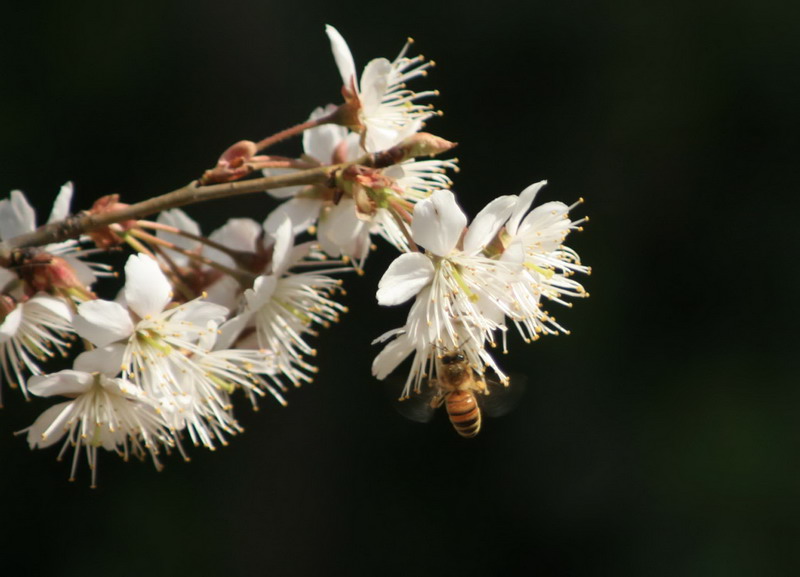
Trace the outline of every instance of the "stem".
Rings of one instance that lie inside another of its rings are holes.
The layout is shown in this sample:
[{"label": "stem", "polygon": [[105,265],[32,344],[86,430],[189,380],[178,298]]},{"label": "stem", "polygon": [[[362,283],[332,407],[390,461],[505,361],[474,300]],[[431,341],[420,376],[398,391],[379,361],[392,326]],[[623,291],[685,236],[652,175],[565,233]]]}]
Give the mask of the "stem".
[{"label": "stem", "polygon": [[167,225],[153,221],[141,220],[136,224],[143,228],[147,228],[155,230],[159,230],[187,238],[199,242],[230,256],[234,260],[240,255],[240,251],[231,248],[205,237],[188,232],[173,226]]},{"label": "stem", "polygon": [[238,281],[241,285],[246,287],[251,286],[256,275],[245,271],[230,268],[204,256],[185,249],[165,240],[141,230],[134,229],[130,232],[137,237],[148,242],[155,247],[158,246],[177,252],[196,262],[206,265],[232,277]]},{"label": "stem", "polygon": [[318,119],[311,119],[279,132],[256,143],[257,151],[261,151],[281,141],[301,133],[306,130],[324,124],[330,123],[333,120],[335,113]]}]

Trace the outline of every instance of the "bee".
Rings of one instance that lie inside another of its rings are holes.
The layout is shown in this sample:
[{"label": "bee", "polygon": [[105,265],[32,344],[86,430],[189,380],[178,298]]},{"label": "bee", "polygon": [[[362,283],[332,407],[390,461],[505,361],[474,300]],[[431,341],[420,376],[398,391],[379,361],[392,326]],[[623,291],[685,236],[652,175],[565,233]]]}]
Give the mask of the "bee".
[{"label": "bee", "polygon": [[476,394],[487,394],[488,390],[485,382],[477,376],[462,353],[456,352],[444,355],[439,361],[438,379],[436,381],[436,393],[429,405],[434,409],[444,404],[450,421],[457,433],[465,438],[472,438],[480,432],[482,420],[482,416]]},{"label": "bee", "polygon": [[443,405],[454,429],[462,438],[473,438],[480,432],[484,411],[490,416],[499,416],[508,412],[518,402],[521,391],[521,383],[517,383],[511,392],[507,386],[478,374],[461,351],[449,351],[437,359],[437,377],[430,379],[428,389],[398,404],[398,411],[408,418],[421,422],[427,422],[431,420],[435,411]]}]

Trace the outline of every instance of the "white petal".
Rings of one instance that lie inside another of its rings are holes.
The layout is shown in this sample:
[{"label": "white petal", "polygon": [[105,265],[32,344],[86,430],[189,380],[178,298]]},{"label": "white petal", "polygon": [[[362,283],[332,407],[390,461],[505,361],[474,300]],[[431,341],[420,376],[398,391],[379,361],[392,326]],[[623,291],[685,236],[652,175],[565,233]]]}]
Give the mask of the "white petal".
[{"label": "white petal", "polygon": [[[214,241],[234,250],[253,253],[263,232],[261,224],[251,219],[243,218],[229,219],[226,224],[212,233],[209,238]],[[204,254],[209,258],[226,266],[231,267],[235,266],[233,260],[225,253],[212,249],[206,248]]]},{"label": "white petal", "polygon": [[131,320],[128,310],[118,303],[104,300],[95,300],[79,304],[78,313],[73,320],[73,326],[77,334],[99,347],[105,346],[114,342],[129,338],[133,332],[134,326]]},{"label": "white petal", "polygon": [[[315,159],[324,165],[332,162],[334,153],[339,144],[347,137],[348,131],[346,127],[332,124],[326,124],[307,130],[303,134],[303,146],[305,154]],[[338,108],[334,105],[329,105],[324,108],[318,107],[310,116],[310,120],[318,119],[331,114]]]},{"label": "white petal", "polygon": [[175,322],[187,322],[202,327],[208,326],[210,323],[218,326],[223,323],[230,310],[221,305],[203,300],[194,300],[183,305],[172,315],[171,320]]},{"label": "white petal", "polygon": [[438,256],[446,256],[455,248],[467,222],[466,217],[456,203],[453,193],[447,190],[438,190],[429,197],[419,202],[415,207],[412,225],[412,235],[415,241]]},{"label": "white petal", "polygon": [[353,57],[347,44],[339,32],[332,26],[326,24],[326,31],[331,43],[332,52],[341,76],[344,86],[350,88],[351,80],[357,81]]},{"label": "white petal", "polygon": [[377,379],[381,380],[390,374],[415,348],[406,337],[401,336],[387,345],[375,358],[372,365],[372,373]]},{"label": "white petal", "polygon": [[5,199],[0,202],[0,238],[7,240],[26,233],[32,232],[36,228],[35,217],[35,213],[22,192],[18,190],[13,190],[10,195],[10,199]]},{"label": "white petal", "polygon": [[223,324],[219,329],[219,334],[214,347],[219,350],[233,348],[235,343],[242,331],[247,325],[252,317],[252,313],[246,312],[231,319]]},{"label": "white petal", "polygon": [[514,240],[507,246],[500,257],[500,260],[504,262],[508,262],[517,264],[521,266],[525,261],[525,248],[524,243],[520,240]]},{"label": "white petal", "polygon": [[92,268],[87,264],[75,256],[69,255],[65,255],[63,258],[67,261],[72,268],[78,280],[86,286],[91,286],[97,280],[97,276]]},{"label": "white petal", "polygon": [[126,282],[124,290],[126,302],[129,308],[142,318],[162,312],[171,299],[172,293],[171,285],[161,270],[157,262],[148,255],[131,255],[125,265]]},{"label": "white petal", "polygon": [[285,217],[288,217],[291,221],[294,234],[299,234],[309,229],[314,223],[318,217],[323,203],[319,200],[306,198],[295,198],[287,201],[280,205],[270,213],[264,223],[264,230],[271,234],[275,233]]},{"label": "white petal", "polygon": [[518,198],[512,194],[494,199],[476,216],[464,238],[464,252],[471,253],[479,251],[493,240],[499,230],[509,217]]},{"label": "white petal", "polygon": [[360,87],[360,97],[363,109],[363,114],[368,118],[376,113],[387,90],[389,76],[392,70],[392,65],[386,58],[378,58],[370,61],[364,69]]},{"label": "white petal", "polygon": [[528,210],[540,189],[548,183],[544,180],[527,187],[519,196],[511,217],[507,225],[507,230],[512,236],[517,234],[518,227],[521,220],[524,215]]},{"label": "white petal", "polygon": [[245,297],[248,309],[255,312],[271,300],[277,285],[277,278],[273,275],[262,275],[254,281],[253,289],[247,289],[245,292]]},{"label": "white petal", "polygon": [[289,267],[292,263],[291,258],[291,252],[294,245],[294,238],[292,220],[284,213],[281,218],[272,224],[273,226],[277,224],[277,227],[271,235],[274,241],[271,266],[273,275],[281,276]]},{"label": "white petal", "polygon": [[28,390],[33,394],[40,397],[78,395],[87,391],[92,385],[94,381],[94,377],[90,374],[86,372],[75,370],[64,370],[51,374],[31,377],[28,381]]},{"label": "white petal", "polygon": [[74,361],[73,366],[75,370],[89,373],[100,372],[109,377],[114,377],[120,372],[126,345],[121,343],[116,343],[84,352],[77,356]]},{"label": "white petal", "polygon": [[240,286],[238,282],[230,276],[224,275],[206,289],[206,301],[218,304],[225,307],[229,310],[236,310],[238,304],[240,293]]},{"label": "white petal", "polygon": [[367,126],[364,145],[367,152],[372,153],[379,152],[390,148],[402,140],[397,129],[378,126],[367,122]]},{"label": "white petal", "polygon": [[73,316],[71,307],[67,302],[60,298],[48,296],[49,295],[39,294],[30,299],[24,306],[34,308],[38,308],[40,307],[47,310],[50,314],[55,315],[67,321],[71,320]]},{"label": "white petal", "polygon": [[49,223],[62,220],[69,215],[71,201],[73,194],[73,183],[69,181],[61,187],[60,191],[55,200],[49,217],[47,222]]},{"label": "white petal", "polygon": [[428,257],[420,253],[404,253],[392,262],[379,282],[377,294],[377,300],[380,305],[389,306],[400,304],[417,295],[419,291],[431,281],[434,273],[433,265]]},{"label": "white petal", "polygon": [[62,438],[66,432],[65,427],[55,427],[51,434],[44,438],[43,437],[44,432],[48,430],[52,424],[61,419],[65,412],[69,410],[73,405],[73,401],[69,401],[52,406],[44,411],[28,429],[27,440],[31,449],[48,447],[54,444]]},{"label": "white petal", "polygon": [[370,245],[370,236],[369,231],[371,223],[359,219],[356,214],[355,202],[351,199],[343,199],[339,204],[330,208],[326,213],[325,218],[320,220],[318,231],[318,238],[323,249],[331,256],[337,256],[344,253],[358,262],[368,254]]},{"label": "white petal", "polygon": [[0,343],[5,342],[14,337],[19,327],[23,317],[23,312],[22,305],[18,305],[4,318],[2,323],[0,323]]}]

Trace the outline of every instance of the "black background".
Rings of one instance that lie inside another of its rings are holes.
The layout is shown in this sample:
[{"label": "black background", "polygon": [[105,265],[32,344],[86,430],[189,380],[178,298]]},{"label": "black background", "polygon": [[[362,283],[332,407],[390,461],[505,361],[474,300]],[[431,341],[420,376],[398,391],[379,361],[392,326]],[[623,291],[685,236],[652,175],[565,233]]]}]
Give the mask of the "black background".
[{"label": "black background", "polygon": [[[22,188],[45,216],[61,183],[75,181],[77,210],[112,192],[131,202],[177,188],[203,172],[229,144],[243,138],[256,140],[304,119],[315,106],[338,100],[340,80],[322,27],[333,23],[349,42],[359,69],[373,56],[394,57],[408,34],[439,65],[414,89],[439,88],[444,117],[430,122],[429,130],[460,144],[454,190],[471,216],[496,195],[518,193],[532,181],[550,180],[540,200],[588,200],[577,212],[591,215],[587,230],[568,239],[595,273],[584,282],[592,297],[556,314],[573,333],[526,345],[515,335],[503,366],[527,376],[527,391],[515,412],[487,423],[471,442],[457,437],[442,414],[429,426],[406,421],[395,412],[384,385],[371,379],[372,338],[402,322],[408,308],[377,309],[374,286],[394,252],[385,246],[368,261],[367,276],[347,278],[349,314],[317,340],[319,379],[290,395],[289,409],[265,401],[259,414],[241,402],[236,413],[248,431],[215,453],[194,449],[191,464],[171,457],[164,472],[102,455],[98,489],[91,491],[85,466],[74,484],[67,483],[69,464],[55,462],[55,450],[31,452],[13,432],[28,426],[48,403],[4,390],[5,409],[0,414],[0,574],[78,575],[568,575],[707,576],[796,575],[800,567],[800,441],[796,237],[800,22],[794,2],[596,2],[386,3],[146,1],[5,4],[0,15],[0,191]],[[264,217],[272,204],[262,195],[189,209],[208,232],[232,216]],[[279,147],[287,155],[299,152],[297,141]]]}]

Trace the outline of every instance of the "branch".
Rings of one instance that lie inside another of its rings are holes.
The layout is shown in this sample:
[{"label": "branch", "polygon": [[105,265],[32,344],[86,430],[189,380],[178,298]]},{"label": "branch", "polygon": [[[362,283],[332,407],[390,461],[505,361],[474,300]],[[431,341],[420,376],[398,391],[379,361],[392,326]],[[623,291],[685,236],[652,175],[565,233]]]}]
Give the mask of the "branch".
[{"label": "branch", "polygon": [[243,181],[201,186],[195,181],[177,190],[129,206],[112,212],[97,214],[91,214],[85,211],[61,221],[50,223],[32,232],[14,237],[0,244],[0,262],[6,262],[13,249],[45,245],[63,241],[114,223],[142,218],[166,210],[199,202],[258,192],[289,186],[325,183],[330,180],[335,173],[345,165],[331,165],[292,173]]}]

